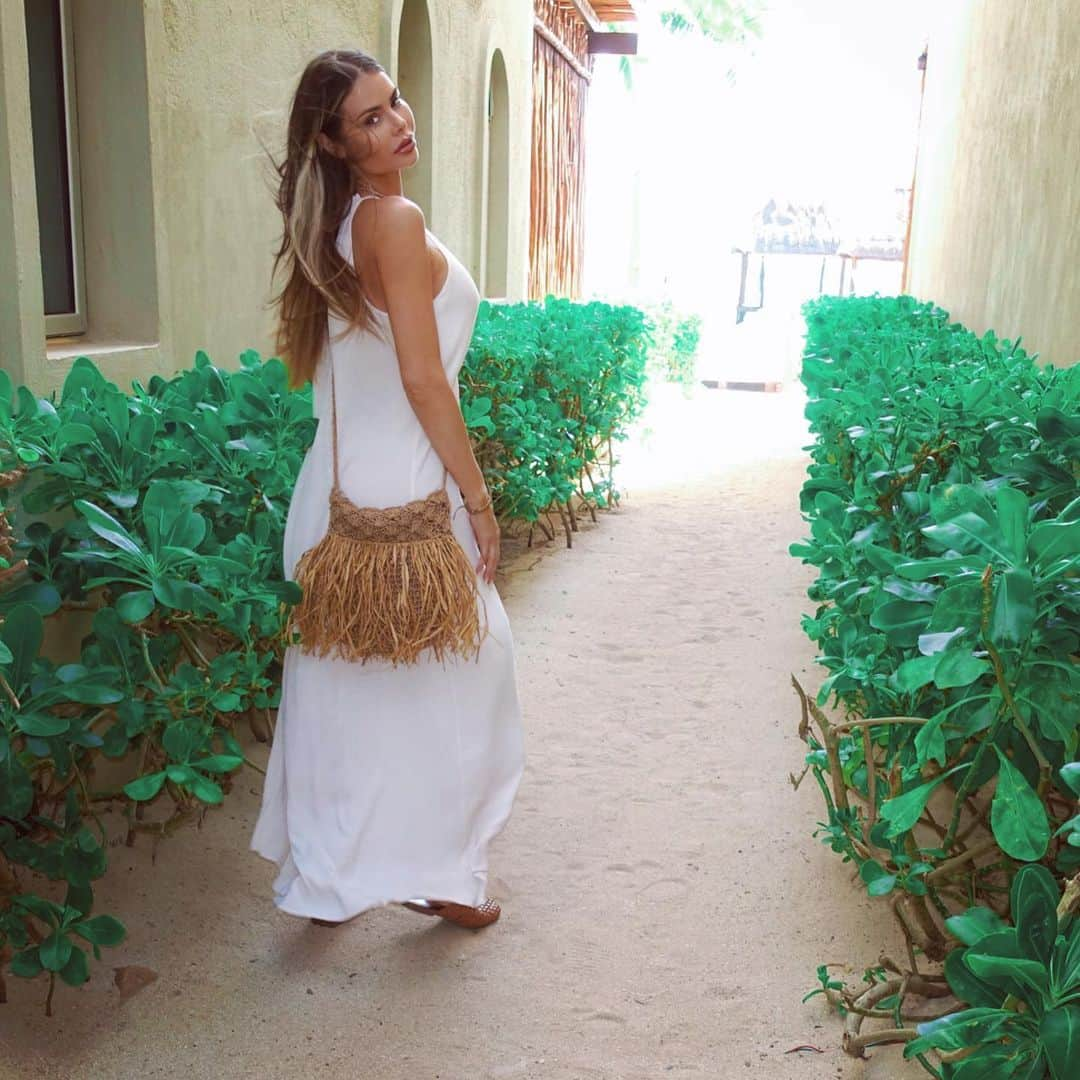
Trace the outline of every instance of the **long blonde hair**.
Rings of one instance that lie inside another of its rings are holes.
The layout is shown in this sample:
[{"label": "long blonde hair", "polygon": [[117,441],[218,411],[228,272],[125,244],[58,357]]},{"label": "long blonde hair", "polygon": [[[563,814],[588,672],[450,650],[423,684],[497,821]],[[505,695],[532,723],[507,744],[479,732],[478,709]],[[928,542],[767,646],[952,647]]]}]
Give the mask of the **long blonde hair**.
[{"label": "long blonde hair", "polygon": [[354,192],[354,180],[347,162],[327,151],[315,136],[324,131],[331,140],[340,140],[342,124],[339,108],[360,74],[385,71],[374,58],[360,50],[333,50],[322,51],[307,64],[300,78],[289,112],[286,155],[281,163],[273,166],[280,180],[274,200],[284,219],[282,241],[273,261],[272,280],[283,261],[289,274],[283,288],[270,302],[279,307],[274,348],[288,366],[290,388],[301,388],[313,375],[328,338],[328,312],[346,322],[344,333],[354,330],[380,331],[356,274],[336,248],[336,233]]}]

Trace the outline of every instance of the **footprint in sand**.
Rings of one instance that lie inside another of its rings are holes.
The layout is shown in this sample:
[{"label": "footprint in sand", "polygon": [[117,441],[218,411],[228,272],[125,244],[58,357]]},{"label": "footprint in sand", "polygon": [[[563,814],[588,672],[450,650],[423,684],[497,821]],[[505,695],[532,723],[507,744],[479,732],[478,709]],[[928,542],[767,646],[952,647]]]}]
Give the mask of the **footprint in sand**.
[{"label": "footprint in sand", "polygon": [[572,1011],[585,1021],[598,1020],[620,1023],[626,1023],[626,1017],[622,1014],[616,1011],[608,1009],[598,1009],[586,1006],[575,1006]]},{"label": "footprint in sand", "polygon": [[583,1018],[586,1020],[598,1020],[622,1023],[626,1023],[626,1018],[621,1014],[608,1010],[595,1010]]},{"label": "footprint in sand", "polygon": [[645,886],[638,891],[640,895],[654,902],[666,902],[683,898],[689,891],[689,884],[684,878],[661,878]]}]

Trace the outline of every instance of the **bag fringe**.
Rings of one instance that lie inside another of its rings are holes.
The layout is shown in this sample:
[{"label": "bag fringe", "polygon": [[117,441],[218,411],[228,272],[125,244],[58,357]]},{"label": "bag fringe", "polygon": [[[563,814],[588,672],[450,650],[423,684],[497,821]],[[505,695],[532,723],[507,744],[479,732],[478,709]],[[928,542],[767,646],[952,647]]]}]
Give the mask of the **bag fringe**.
[{"label": "bag fringe", "polygon": [[414,663],[425,649],[430,649],[440,662],[448,652],[469,658],[478,652],[488,628],[481,629],[478,605],[477,573],[452,533],[421,540],[401,542],[380,542],[355,539],[329,531],[318,544],[302,553],[293,576],[303,589],[302,601],[291,610],[286,631],[289,641],[298,630],[301,650],[320,656],[333,655],[352,661],[383,658],[394,665]]}]

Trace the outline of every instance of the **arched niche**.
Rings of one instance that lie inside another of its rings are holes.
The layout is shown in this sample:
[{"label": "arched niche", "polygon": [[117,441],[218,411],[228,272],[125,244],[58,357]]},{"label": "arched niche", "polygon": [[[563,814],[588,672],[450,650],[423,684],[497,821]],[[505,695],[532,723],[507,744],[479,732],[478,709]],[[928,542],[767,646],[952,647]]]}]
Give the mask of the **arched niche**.
[{"label": "arched niche", "polygon": [[401,10],[397,40],[397,83],[415,116],[419,154],[417,163],[403,172],[404,194],[422,208],[429,227],[434,228],[432,221],[432,161],[435,138],[433,127],[433,56],[430,12],[426,0],[405,0]]},{"label": "arched niche", "polygon": [[505,61],[501,50],[496,49],[491,58],[486,115],[486,134],[488,158],[486,201],[487,205],[485,243],[486,250],[484,292],[488,297],[506,297],[508,293],[508,275],[510,140],[509,86]]}]

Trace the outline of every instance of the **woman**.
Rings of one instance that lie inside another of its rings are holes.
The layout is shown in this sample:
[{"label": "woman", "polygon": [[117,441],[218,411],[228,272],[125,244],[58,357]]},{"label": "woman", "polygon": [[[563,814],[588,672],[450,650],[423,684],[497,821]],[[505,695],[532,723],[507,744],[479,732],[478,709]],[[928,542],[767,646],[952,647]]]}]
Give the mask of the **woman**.
[{"label": "woman", "polygon": [[314,57],[303,72],[291,108],[277,200],[286,227],[274,266],[286,259],[292,271],[280,295],[277,350],[288,361],[291,386],[312,380],[318,431],[299,472],[284,533],[284,573],[291,579],[299,557],[326,534],[332,469],[330,364],[337,400],[339,484],[356,506],[389,507],[424,497],[443,483],[450,499],[454,535],[476,569],[487,634],[476,657],[435,660],[428,649],[415,664],[353,663],[286,648],[277,725],[251,848],[280,866],[273,888],[278,909],[335,926],[372,907],[393,903],[474,928],[497,920],[500,906],[485,897],[488,846],[509,816],[522,771],[522,732],[511,631],[493,580],[500,556],[499,529],[459,408],[457,376],[470,341],[480,297],[467,269],[425,228],[423,212],[402,194],[402,171],[419,159],[413,113],[378,62],[361,51],[331,50]]}]

